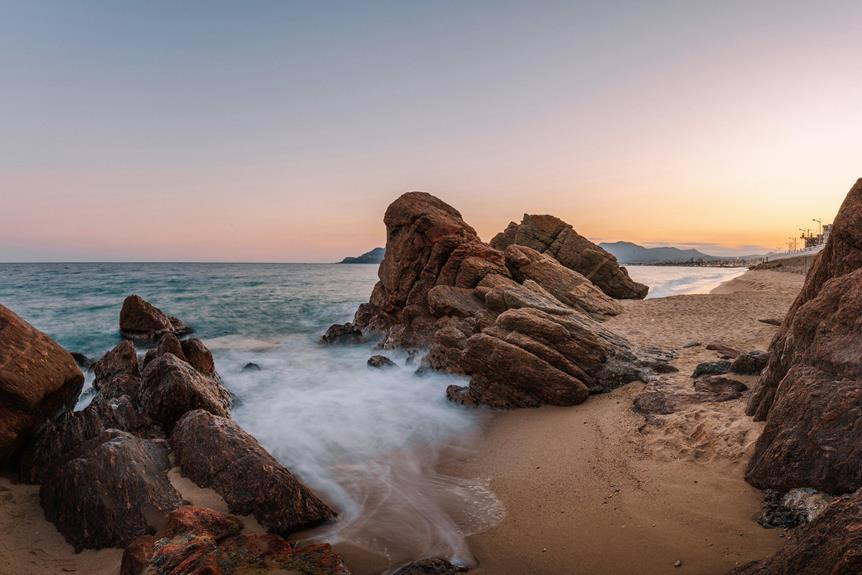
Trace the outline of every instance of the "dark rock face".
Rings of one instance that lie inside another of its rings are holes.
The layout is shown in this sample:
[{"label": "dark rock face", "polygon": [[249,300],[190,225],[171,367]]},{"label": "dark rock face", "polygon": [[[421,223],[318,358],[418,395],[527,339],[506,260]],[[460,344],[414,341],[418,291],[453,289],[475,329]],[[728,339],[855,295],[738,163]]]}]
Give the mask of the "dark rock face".
[{"label": "dark rock face", "polygon": [[320,575],[350,575],[339,556],[326,543],[299,547],[273,534],[242,534],[243,524],[237,517],[202,508],[183,506],[168,515],[167,525],[152,536],[140,536],[124,551],[121,575],[140,575],[145,572],[178,575],[240,575],[256,573],[304,573]]},{"label": "dark rock face", "polygon": [[175,426],[171,439],[177,462],[184,474],[200,486],[212,488],[224,498],[233,513],[253,514],[263,526],[275,533],[284,535],[327,522],[336,516],[333,511],[261,447],[255,439],[244,431],[233,421],[202,410],[187,413]]},{"label": "dark rock face", "polygon": [[92,365],[92,361],[89,357],[82,353],[73,351],[69,353],[73,358],[78,366],[83,370],[87,369]]},{"label": "dark rock face", "polygon": [[714,362],[705,362],[697,365],[692,375],[692,378],[697,378],[708,375],[719,375],[729,373],[731,369],[731,362],[726,360]]},{"label": "dark rock face", "polygon": [[351,323],[339,324],[331,326],[321,338],[321,342],[327,344],[352,344],[361,343],[365,341],[362,331]]},{"label": "dark rock face", "polygon": [[78,368],[73,357],[48,336],[37,330],[6,307],[0,305],[0,462],[13,455],[29,440],[35,430],[48,419],[62,412],[73,408],[83,386],[84,376]]},{"label": "dark rock face", "polygon": [[231,399],[230,393],[215,380],[204,376],[194,369],[189,364],[169,352],[156,358],[143,371],[143,384],[137,401],[142,412],[169,430],[173,427],[174,423],[188,411],[202,409],[217,415],[227,417],[230,411]]},{"label": "dark rock face", "polygon": [[374,355],[368,359],[367,364],[369,367],[379,369],[398,368],[397,364],[388,358],[384,356],[380,355]]},{"label": "dark rock face", "polygon": [[643,299],[648,293],[648,287],[632,281],[624,267],[620,267],[614,256],[577,233],[570,225],[555,217],[548,215],[533,215],[525,214],[520,225],[512,221],[507,228],[491,240],[490,245],[497,249],[502,250],[512,245],[522,245],[551,256],[564,266],[583,275],[613,299]]},{"label": "dark rock face", "polygon": [[49,481],[43,482],[40,492],[40,501],[46,516],[77,551],[86,548],[123,547],[137,536],[152,531],[168,512],[181,504],[181,498],[171,485],[165,473],[168,464],[166,447],[163,442],[144,440],[122,431],[108,430],[79,446],[76,453],[63,463],[52,470]]},{"label": "dark rock face", "polygon": [[261,369],[260,365],[256,363],[252,362],[248,362],[242,367],[242,371],[244,372],[253,371],[260,371]]},{"label": "dark rock face", "polygon": [[413,562],[398,569],[393,575],[458,575],[456,574],[467,572],[467,569],[463,567],[458,567],[446,560],[441,558],[428,558]]},{"label": "dark rock face", "polygon": [[120,333],[124,338],[142,341],[155,341],[164,334],[169,333],[180,335],[192,332],[182,321],[175,317],[169,316],[139,296],[132,295],[125,298],[121,309],[119,322],[120,326]]},{"label": "dark rock face", "polygon": [[102,398],[108,399],[125,395],[131,397],[136,397],[140,391],[141,381],[139,366],[134,344],[130,341],[124,341],[119,344],[100,359],[94,363],[92,367],[95,374],[95,379],[93,385]]},{"label": "dark rock face", "polygon": [[857,491],[855,494],[836,499],[811,523],[797,530],[787,545],[769,559],[753,562],[732,570],[730,575],[856,575],[862,572],[862,491]]},{"label": "dark rock face", "polygon": [[388,207],[384,220],[387,228],[386,256],[379,269],[379,278],[368,304],[361,305],[351,325],[330,327],[330,332],[366,333],[381,337],[381,347],[430,348],[418,371],[437,370],[470,377],[469,388],[451,387],[447,397],[465,405],[481,404],[503,408],[545,405],[572,405],[584,401],[591,392],[603,391],[667,368],[667,357],[634,347],[624,338],[602,326],[600,321],[619,312],[621,306],[590,282],[586,277],[528,246],[510,245],[502,252],[483,243],[455,209],[429,194],[415,192],[402,195]]},{"label": "dark rock face", "polygon": [[767,423],[749,463],[746,479],[755,486],[785,491],[794,487],[812,487],[834,494],[850,493],[862,486],[862,338],[862,178],[850,191],[835,220],[830,238],[810,269],[803,287],[771,344],[769,362],[748,405],[748,414]]},{"label": "dark rock face", "polygon": [[769,360],[769,353],[761,351],[752,351],[738,356],[732,363],[730,370],[731,372],[742,375],[756,375],[761,373],[765,368]]},{"label": "dark rock face", "polygon": [[20,473],[22,480],[32,483],[43,483],[51,474],[52,470],[76,454],[81,445],[109,429],[133,432],[137,435],[147,437],[159,437],[162,431],[147,417],[139,413],[128,396],[121,396],[109,399],[98,398],[83,410],[66,413],[41,429],[35,439],[25,451],[20,466]]}]

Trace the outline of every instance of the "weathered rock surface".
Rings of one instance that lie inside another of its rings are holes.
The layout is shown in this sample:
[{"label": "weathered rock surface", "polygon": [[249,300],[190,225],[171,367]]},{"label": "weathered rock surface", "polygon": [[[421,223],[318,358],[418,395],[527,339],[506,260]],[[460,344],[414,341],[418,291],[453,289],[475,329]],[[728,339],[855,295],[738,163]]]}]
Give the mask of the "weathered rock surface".
[{"label": "weathered rock surface", "polygon": [[154,341],[159,339],[163,334],[168,333],[179,335],[190,333],[191,329],[176,317],[169,316],[136,294],[125,298],[121,309],[119,322],[121,335],[128,339],[144,341]]},{"label": "weathered rock surface", "polygon": [[748,405],[748,413],[767,423],[749,463],[746,479],[755,486],[785,491],[794,487],[812,487],[834,494],[850,493],[862,486],[862,182],[861,178],[850,191],[835,219],[830,238],[810,269],[803,287],[771,344],[769,362]]},{"label": "weathered rock surface", "polygon": [[692,378],[697,378],[709,375],[719,375],[729,373],[732,365],[730,361],[722,360],[723,361],[709,362],[704,362],[697,365],[692,375]]},{"label": "weathered rock surface", "polygon": [[736,349],[719,342],[713,342],[706,345],[705,349],[718,353],[721,358],[727,360],[734,359],[740,355],[740,351]]},{"label": "weathered rock surface", "polygon": [[427,558],[413,562],[398,569],[393,575],[455,575],[469,571],[466,568],[455,566],[447,560],[440,558]]},{"label": "weathered rock surface", "polygon": [[365,341],[362,331],[351,323],[337,324],[329,327],[326,332],[321,338],[321,343],[332,344],[350,344],[361,343]]},{"label": "weathered rock surface", "polygon": [[64,411],[70,410],[74,406],[83,386],[84,377],[71,355],[52,339],[29,324],[7,308],[0,304],[0,462],[16,453],[45,421]]},{"label": "weathered rock surface", "polygon": [[730,372],[742,375],[756,375],[761,373],[765,368],[769,360],[769,353],[761,351],[752,351],[740,355],[731,363]]},{"label": "weathered rock surface", "polygon": [[646,415],[666,415],[680,411],[689,406],[703,403],[731,401],[740,398],[747,387],[744,383],[719,376],[710,376],[696,381],[692,390],[658,382],[648,385],[634,399],[632,408],[636,412]]},{"label": "weathered rock surface", "polygon": [[836,499],[811,523],[798,529],[785,546],[769,559],[753,562],[732,570],[730,575],[857,575],[862,572],[862,491],[858,491],[854,494]]},{"label": "weathered rock surface", "polygon": [[165,473],[168,463],[166,446],[161,442],[141,439],[128,433],[116,430],[107,430],[79,446],[74,455],[51,471],[50,480],[42,484],[40,491],[40,501],[46,516],[77,551],[86,548],[123,547],[137,536],[154,530],[168,512],[181,504],[181,498],[171,485]]},{"label": "weathered rock surface", "polygon": [[370,357],[367,361],[367,365],[372,368],[381,369],[398,368],[397,364],[390,359],[382,355],[375,355]]},{"label": "weathered rock surface", "polygon": [[802,524],[811,522],[827,508],[832,498],[824,493],[808,488],[796,488],[785,494],[769,489],[764,492],[764,502],[762,512],[757,522],[765,528],[794,528]]},{"label": "weathered rock surface", "polygon": [[211,352],[200,339],[195,338],[192,338],[181,341],[181,348],[187,362],[196,370],[203,375],[211,377],[218,377],[215,368],[214,360]]},{"label": "weathered rock surface", "polygon": [[164,426],[166,430],[170,430],[176,421],[187,412],[198,409],[206,410],[216,415],[227,417],[230,411],[231,401],[230,393],[215,379],[204,376],[187,363],[171,353],[166,353],[153,360],[143,371],[143,382],[137,400],[142,412]]},{"label": "weathered rock surface", "polygon": [[212,488],[224,498],[232,512],[243,514],[253,514],[263,526],[275,533],[284,535],[327,522],[335,517],[334,512],[259,445],[255,439],[244,431],[233,421],[202,410],[196,410],[185,415],[174,428],[171,440],[177,463],[184,474],[200,486]]},{"label": "weathered rock surface", "polygon": [[625,268],[620,267],[615,257],[611,254],[577,233],[569,224],[553,216],[525,214],[520,225],[512,221],[507,228],[491,240],[490,245],[502,251],[512,245],[522,245],[551,256],[564,266],[583,275],[613,299],[643,299],[648,293],[648,287],[631,280]]},{"label": "weathered rock surface", "polygon": [[571,405],[584,401],[591,392],[605,391],[637,378],[648,378],[651,372],[668,369],[666,356],[635,348],[624,338],[602,326],[600,321],[619,312],[620,306],[581,274],[528,246],[508,245],[503,253],[483,243],[455,209],[429,194],[415,192],[402,195],[388,207],[384,220],[387,228],[386,256],[379,269],[379,278],[368,304],[361,305],[352,324],[331,327],[324,341],[344,332],[358,338],[357,331],[379,337],[383,347],[429,348],[419,371],[431,369],[470,376],[470,388],[450,387],[446,396],[465,405],[481,404],[504,408],[545,405]]},{"label": "weathered rock surface", "polygon": [[138,361],[134,344],[128,340],[122,342],[97,361],[92,366],[95,376],[93,386],[99,393],[101,397],[106,399],[123,396],[136,397],[140,391],[141,379]]},{"label": "weathered rock surface", "polygon": [[69,353],[73,358],[78,366],[83,370],[87,369],[92,365],[92,361],[89,357],[82,353],[73,351]]},{"label": "weathered rock surface", "polygon": [[326,544],[298,546],[272,534],[242,534],[243,524],[239,518],[203,508],[183,506],[168,515],[167,525],[152,536],[140,536],[125,549],[120,575],[140,575],[144,572],[175,575],[245,575],[269,573],[331,575],[350,575],[340,557]]}]

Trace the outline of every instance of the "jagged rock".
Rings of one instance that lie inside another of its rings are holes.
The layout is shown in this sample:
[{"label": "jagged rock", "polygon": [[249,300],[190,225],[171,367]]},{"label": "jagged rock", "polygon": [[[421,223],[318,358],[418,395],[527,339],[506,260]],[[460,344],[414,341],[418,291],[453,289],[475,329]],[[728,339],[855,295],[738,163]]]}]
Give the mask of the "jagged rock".
[{"label": "jagged rock", "polygon": [[522,245],[551,256],[564,266],[583,275],[613,299],[642,299],[647,295],[649,287],[632,281],[624,267],[620,267],[615,257],[611,254],[577,233],[569,224],[553,216],[525,214],[520,224],[513,222],[502,232],[493,238],[490,243],[492,247],[503,250],[512,245]]},{"label": "jagged rock", "polygon": [[108,399],[98,398],[81,411],[67,412],[41,429],[34,440],[24,452],[20,466],[20,475],[23,480],[32,483],[42,483],[50,474],[53,469],[67,461],[83,443],[96,437],[109,428],[130,432],[147,437],[160,437],[160,429],[147,417],[137,411],[129,397],[125,395]]},{"label": "jagged rock", "polygon": [[732,363],[730,372],[742,375],[753,375],[760,374],[767,365],[769,358],[769,353],[761,351],[753,351],[739,355]]},{"label": "jagged rock", "polygon": [[252,362],[248,362],[242,367],[242,371],[244,372],[253,371],[260,371],[261,369],[260,365],[256,363]]},{"label": "jagged rock", "polygon": [[240,575],[256,573],[303,573],[319,575],[350,575],[340,558],[327,543],[299,546],[272,534],[242,534],[243,524],[239,518],[204,508],[183,506],[168,515],[167,525],[156,533],[155,537],[141,536],[126,548],[123,557],[121,575],[140,575],[144,572],[175,575]]},{"label": "jagged rock", "polygon": [[33,327],[6,307],[0,305],[0,463],[13,455],[31,438],[33,434],[46,420],[74,407],[83,385],[84,377],[70,354],[48,336]]},{"label": "jagged rock", "polygon": [[729,360],[736,358],[740,355],[739,351],[731,347],[721,343],[715,342],[706,345],[704,349],[717,352],[722,359]]},{"label": "jagged rock", "polygon": [[183,347],[178,338],[172,333],[166,333],[160,337],[156,349],[155,357],[159,357],[169,352],[179,359],[189,364],[189,362],[183,350]]},{"label": "jagged rock", "polygon": [[321,338],[321,342],[327,344],[352,344],[363,343],[365,339],[361,330],[352,323],[346,323],[344,324],[338,324],[331,326]]},{"label": "jagged rock", "polygon": [[533,281],[559,301],[571,308],[582,311],[595,319],[601,320],[621,313],[622,306],[606,294],[582,274],[565,267],[552,257],[525,246],[511,245],[504,251],[506,264],[516,281],[523,284],[528,280]]},{"label": "jagged rock", "polygon": [[467,572],[467,568],[454,565],[447,560],[440,558],[428,558],[413,562],[398,569],[393,575],[458,575],[456,574]]},{"label": "jagged rock", "polygon": [[142,439],[120,430],[107,430],[79,446],[75,453],[65,462],[53,469],[48,479],[40,488],[40,502],[46,516],[77,551],[86,548],[123,547],[137,536],[154,530],[168,512],[181,504],[181,498],[168,481],[165,471],[168,465],[167,450],[163,441]]},{"label": "jagged rock", "polygon": [[[590,393],[605,391],[655,372],[670,370],[666,356],[632,346],[626,339],[602,326],[595,318],[605,319],[622,308],[580,274],[565,267],[551,257],[520,245],[507,246],[505,254],[483,243],[455,209],[427,193],[405,193],[389,206],[384,219],[387,227],[386,256],[379,270],[379,278],[368,304],[361,305],[348,329],[382,337],[382,347],[430,348],[417,373],[435,370],[470,376],[470,388],[449,390],[448,397],[466,405],[482,404],[504,408],[544,405],[571,405],[584,401]],[[343,331],[346,326],[333,326],[330,330]]]},{"label": "jagged rock", "polygon": [[99,393],[102,398],[108,399],[125,395],[131,397],[136,397],[140,391],[141,377],[135,347],[131,341],[126,340],[119,344],[92,365],[95,376],[93,386]]},{"label": "jagged rock", "polygon": [[195,338],[191,338],[181,341],[181,347],[187,361],[195,370],[204,375],[211,377],[217,377],[214,361],[212,354],[200,339]]},{"label": "jagged rock", "polygon": [[691,377],[694,378],[698,378],[707,375],[720,375],[729,373],[732,365],[730,361],[722,360],[723,361],[709,362],[704,362],[697,365]]},{"label": "jagged rock", "polygon": [[176,421],[188,411],[203,409],[216,415],[228,417],[231,404],[231,394],[217,381],[201,374],[184,361],[169,352],[153,360],[143,371],[143,381],[137,401],[142,412],[164,426],[166,430],[170,430]]},{"label": "jagged rock", "polygon": [[82,353],[73,351],[69,353],[73,358],[80,369],[84,370],[88,369],[91,365],[92,361],[89,357]]},{"label": "jagged rock", "polygon": [[334,518],[335,513],[268,453],[255,439],[244,431],[232,420],[201,410],[196,410],[185,415],[177,424],[171,437],[177,463],[184,474],[200,486],[212,488],[224,498],[232,512],[243,514],[253,514],[263,526],[275,533],[283,535],[322,524]]},{"label": "jagged rock", "polygon": [[862,489],[853,494],[836,499],[810,523],[798,529],[784,547],[769,559],[749,563],[731,571],[729,575],[857,575],[862,572]]},{"label": "jagged rock", "polygon": [[369,367],[379,369],[398,368],[397,364],[390,359],[384,356],[380,355],[374,355],[368,359],[367,364]]},{"label": "jagged rock", "polygon": [[862,486],[862,332],[862,182],[860,178],[850,191],[835,219],[829,240],[812,265],[802,289],[770,346],[769,362],[748,405],[747,412],[758,420],[766,420],[766,426],[758,440],[745,477],[754,486],[784,491],[796,487],[811,487],[834,494],[850,493]]},{"label": "jagged rock", "polygon": [[169,316],[136,294],[125,298],[121,309],[119,322],[120,326],[120,334],[127,339],[142,341],[156,341],[164,334],[168,332],[179,336],[193,331],[176,317]]}]

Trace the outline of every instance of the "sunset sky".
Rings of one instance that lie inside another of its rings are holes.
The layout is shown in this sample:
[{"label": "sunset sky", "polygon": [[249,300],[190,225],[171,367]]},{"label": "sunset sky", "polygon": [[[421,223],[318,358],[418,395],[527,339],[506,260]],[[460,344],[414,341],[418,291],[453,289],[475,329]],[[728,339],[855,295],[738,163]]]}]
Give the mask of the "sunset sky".
[{"label": "sunset sky", "polygon": [[181,261],[332,261],[384,244],[382,216],[387,204],[406,190],[427,190],[455,206],[486,240],[525,212],[557,214],[590,239],[699,247],[710,254],[749,253],[775,249],[815,217],[829,222],[862,169],[862,2],[543,2],[539,1],[239,2],[0,1],[0,261],[108,260]]}]

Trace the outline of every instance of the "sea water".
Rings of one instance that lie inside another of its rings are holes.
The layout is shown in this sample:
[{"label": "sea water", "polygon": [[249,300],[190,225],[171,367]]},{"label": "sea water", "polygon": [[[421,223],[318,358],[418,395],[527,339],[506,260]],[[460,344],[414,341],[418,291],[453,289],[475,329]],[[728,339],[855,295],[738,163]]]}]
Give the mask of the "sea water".
[{"label": "sea water", "polygon": [[[464,409],[445,400],[446,385],[467,383],[461,378],[436,374],[419,378],[403,353],[385,352],[401,367],[389,370],[368,369],[366,359],[375,352],[371,345],[329,347],[317,342],[329,324],[349,321],[358,304],[366,301],[377,278],[375,265],[273,264],[0,264],[0,302],[69,349],[96,358],[120,342],[117,322],[123,297],[135,293],[190,325],[213,352],[217,369],[236,398],[232,416],[284,464],[340,512],[336,524],[311,534],[317,540],[349,544],[385,557],[393,565],[422,556],[443,556],[469,565],[473,561],[464,537],[495,525],[504,515],[504,509],[489,487],[489,478],[462,478],[438,473],[437,464],[442,456],[468,456],[477,446],[477,434],[488,411]],[[667,268],[643,266],[629,268],[633,278],[652,286],[651,297],[703,291],[742,272],[717,268]],[[79,407],[85,406],[92,396],[90,372]],[[249,361],[260,365],[260,370],[243,370]]]}]

